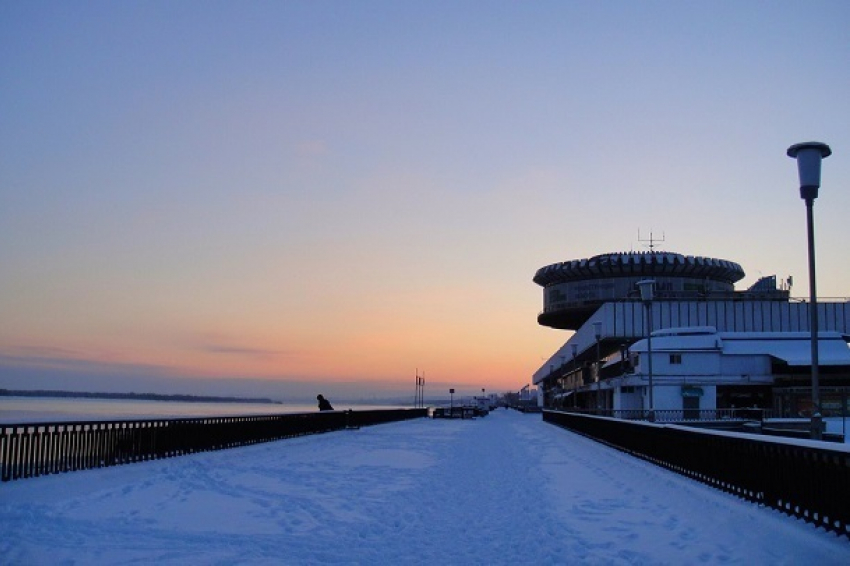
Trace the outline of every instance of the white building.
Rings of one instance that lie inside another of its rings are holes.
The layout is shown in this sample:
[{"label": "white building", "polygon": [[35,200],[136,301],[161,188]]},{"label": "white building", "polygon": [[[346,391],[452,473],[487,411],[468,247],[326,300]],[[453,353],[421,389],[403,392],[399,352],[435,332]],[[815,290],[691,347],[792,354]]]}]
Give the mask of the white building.
[{"label": "white building", "polygon": [[[713,327],[691,327],[655,331],[652,335],[652,381],[654,409],[680,412],[682,417],[696,416],[695,410],[710,411],[718,409],[753,407],[774,409],[784,416],[807,416],[811,411],[809,383],[811,364],[811,335],[804,332],[719,332]],[[607,359],[603,365],[602,374],[612,376],[599,382],[599,387],[610,408],[616,411],[649,410],[649,340],[643,339],[631,345],[626,363],[619,359]],[[847,383],[850,378],[850,347],[841,333],[823,332],[818,335],[822,406],[826,410],[839,410],[847,395]]]},{"label": "white building", "polygon": [[[598,410],[637,410],[648,408],[648,369],[641,362],[641,352],[646,353],[645,336],[653,332],[653,394],[655,410],[725,409],[735,407],[774,408],[791,415],[811,411],[810,303],[790,298],[790,284],[777,286],[776,277],[765,277],[745,291],[734,291],[734,283],[745,276],[740,265],[724,260],[662,252],[641,253],[609,254],[550,265],[540,269],[533,280],[544,288],[544,309],[537,318],[540,324],[575,332],[533,375],[533,383],[538,386],[540,404],[547,407]],[[850,389],[850,365],[844,360],[850,335],[850,300],[819,301],[821,407],[823,411],[847,409]],[[642,303],[636,283],[650,278],[657,282],[654,301]]]}]

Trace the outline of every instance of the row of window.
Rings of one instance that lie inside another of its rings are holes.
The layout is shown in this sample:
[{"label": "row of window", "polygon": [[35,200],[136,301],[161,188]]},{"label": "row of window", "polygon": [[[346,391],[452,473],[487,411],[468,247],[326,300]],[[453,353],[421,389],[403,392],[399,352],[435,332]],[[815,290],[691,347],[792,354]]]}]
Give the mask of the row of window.
[{"label": "row of window", "polygon": [[682,363],[682,355],[680,354],[669,354],[669,363],[672,365],[681,365]]}]

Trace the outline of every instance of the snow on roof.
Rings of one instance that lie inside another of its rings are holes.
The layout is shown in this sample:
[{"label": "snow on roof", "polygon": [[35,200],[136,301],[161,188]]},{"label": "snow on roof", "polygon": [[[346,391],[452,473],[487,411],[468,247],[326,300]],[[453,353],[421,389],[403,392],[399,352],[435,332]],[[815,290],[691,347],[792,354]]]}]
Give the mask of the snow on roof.
[{"label": "snow on roof", "polygon": [[[774,340],[723,340],[723,353],[732,355],[751,354],[766,354],[782,360],[792,366],[806,366],[812,364],[812,350],[811,337],[807,336],[802,339]],[[850,349],[842,339],[825,338],[819,337],[818,342],[818,364],[824,366],[835,366],[850,365]]]},{"label": "snow on roof", "polygon": [[694,326],[690,327],[682,327],[661,329],[652,332],[652,336],[687,336],[698,335],[717,334],[717,329],[713,326]]},{"label": "snow on roof", "polygon": [[[768,355],[783,361],[793,366],[805,366],[811,364],[811,334],[806,332],[713,332],[713,326],[669,329],[653,332],[653,351],[681,351],[715,349],[720,349],[723,355]],[[819,332],[818,338],[819,348],[819,365],[837,366],[850,365],[850,348],[840,332]],[[640,340],[633,345],[631,350],[637,352],[645,352],[647,348],[646,340]]]},{"label": "snow on roof", "polygon": [[[731,355],[742,355],[765,354],[784,361],[792,366],[804,366],[811,365],[811,337],[809,333],[788,333],[788,336],[760,336],[723,338],[723,353]],[[831,366],[850,365],[850,348],[839,333],[820,333],[818,337],[818,364]]]}]

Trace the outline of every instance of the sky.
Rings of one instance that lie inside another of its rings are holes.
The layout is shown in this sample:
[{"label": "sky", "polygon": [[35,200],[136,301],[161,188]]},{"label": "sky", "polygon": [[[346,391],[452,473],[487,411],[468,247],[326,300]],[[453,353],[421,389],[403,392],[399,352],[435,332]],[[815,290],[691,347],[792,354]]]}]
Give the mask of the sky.
[{"label": "sky", "polygon": [[747,272],[742,289],[763,275],[794,276],[793,296],[808,297],[805,208],[799,197],[796,164],[784,152],[793,143],[815,140],[831,145],[815,210],[819,297],[850,297],[846,215],[850,207],[850,4],[841,0],[803,2],[394,2],[371,1],[187,2],[2,2],[0,13],[0,387],[284,396],[316,392],[372,395],[413,392],[415,375],[424,373],[427,391],[517,391],[570,335],[536,325],[543,291],[530,280],[543,265],[610,252],[644,250],[648,233],[663,240],[658,249],[736,261]]},{"label": "sky", "polygon": [[482,420],[421,419],[303,437],[233,449],[13,481],[0,485],[0,525],[3,529],[0,550],[8,563],[33,565],[67,563],[119,565],[126,564],[565,564],[604,565],[735,564],[761,566],[804,564],[845,565],[850,554],[848,540],[764,506],[754,504],[545,422],[538,416],[499,409]]}]

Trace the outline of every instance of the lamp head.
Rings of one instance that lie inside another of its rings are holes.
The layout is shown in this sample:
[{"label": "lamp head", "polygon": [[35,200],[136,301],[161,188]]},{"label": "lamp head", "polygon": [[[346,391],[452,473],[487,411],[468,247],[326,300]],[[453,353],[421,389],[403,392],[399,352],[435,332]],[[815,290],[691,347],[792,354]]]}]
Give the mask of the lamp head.
[{"label": "lamp head", "polygon": [[592,323],[594,328],[595,337],[598,339],[601,337],[601,332],[602,322],[600,321],[596,321]]},{"label": "lamp head", "polygon": [[654,292],[655,280],[649,279],[651,280],[643,280],[636,283],[639,288],[642,300],[646,302],[654,300]]},{"label": "lamp head", "polygon": [[800,194],[802,198],[807,200],[817,198],[820,185],[821,163],[822,159],[832,154],[831,150],[829,146],[820,142],[805,142],[793,145],[787,149],[787,155],[797,160],[799,178],[800,182]]}]

